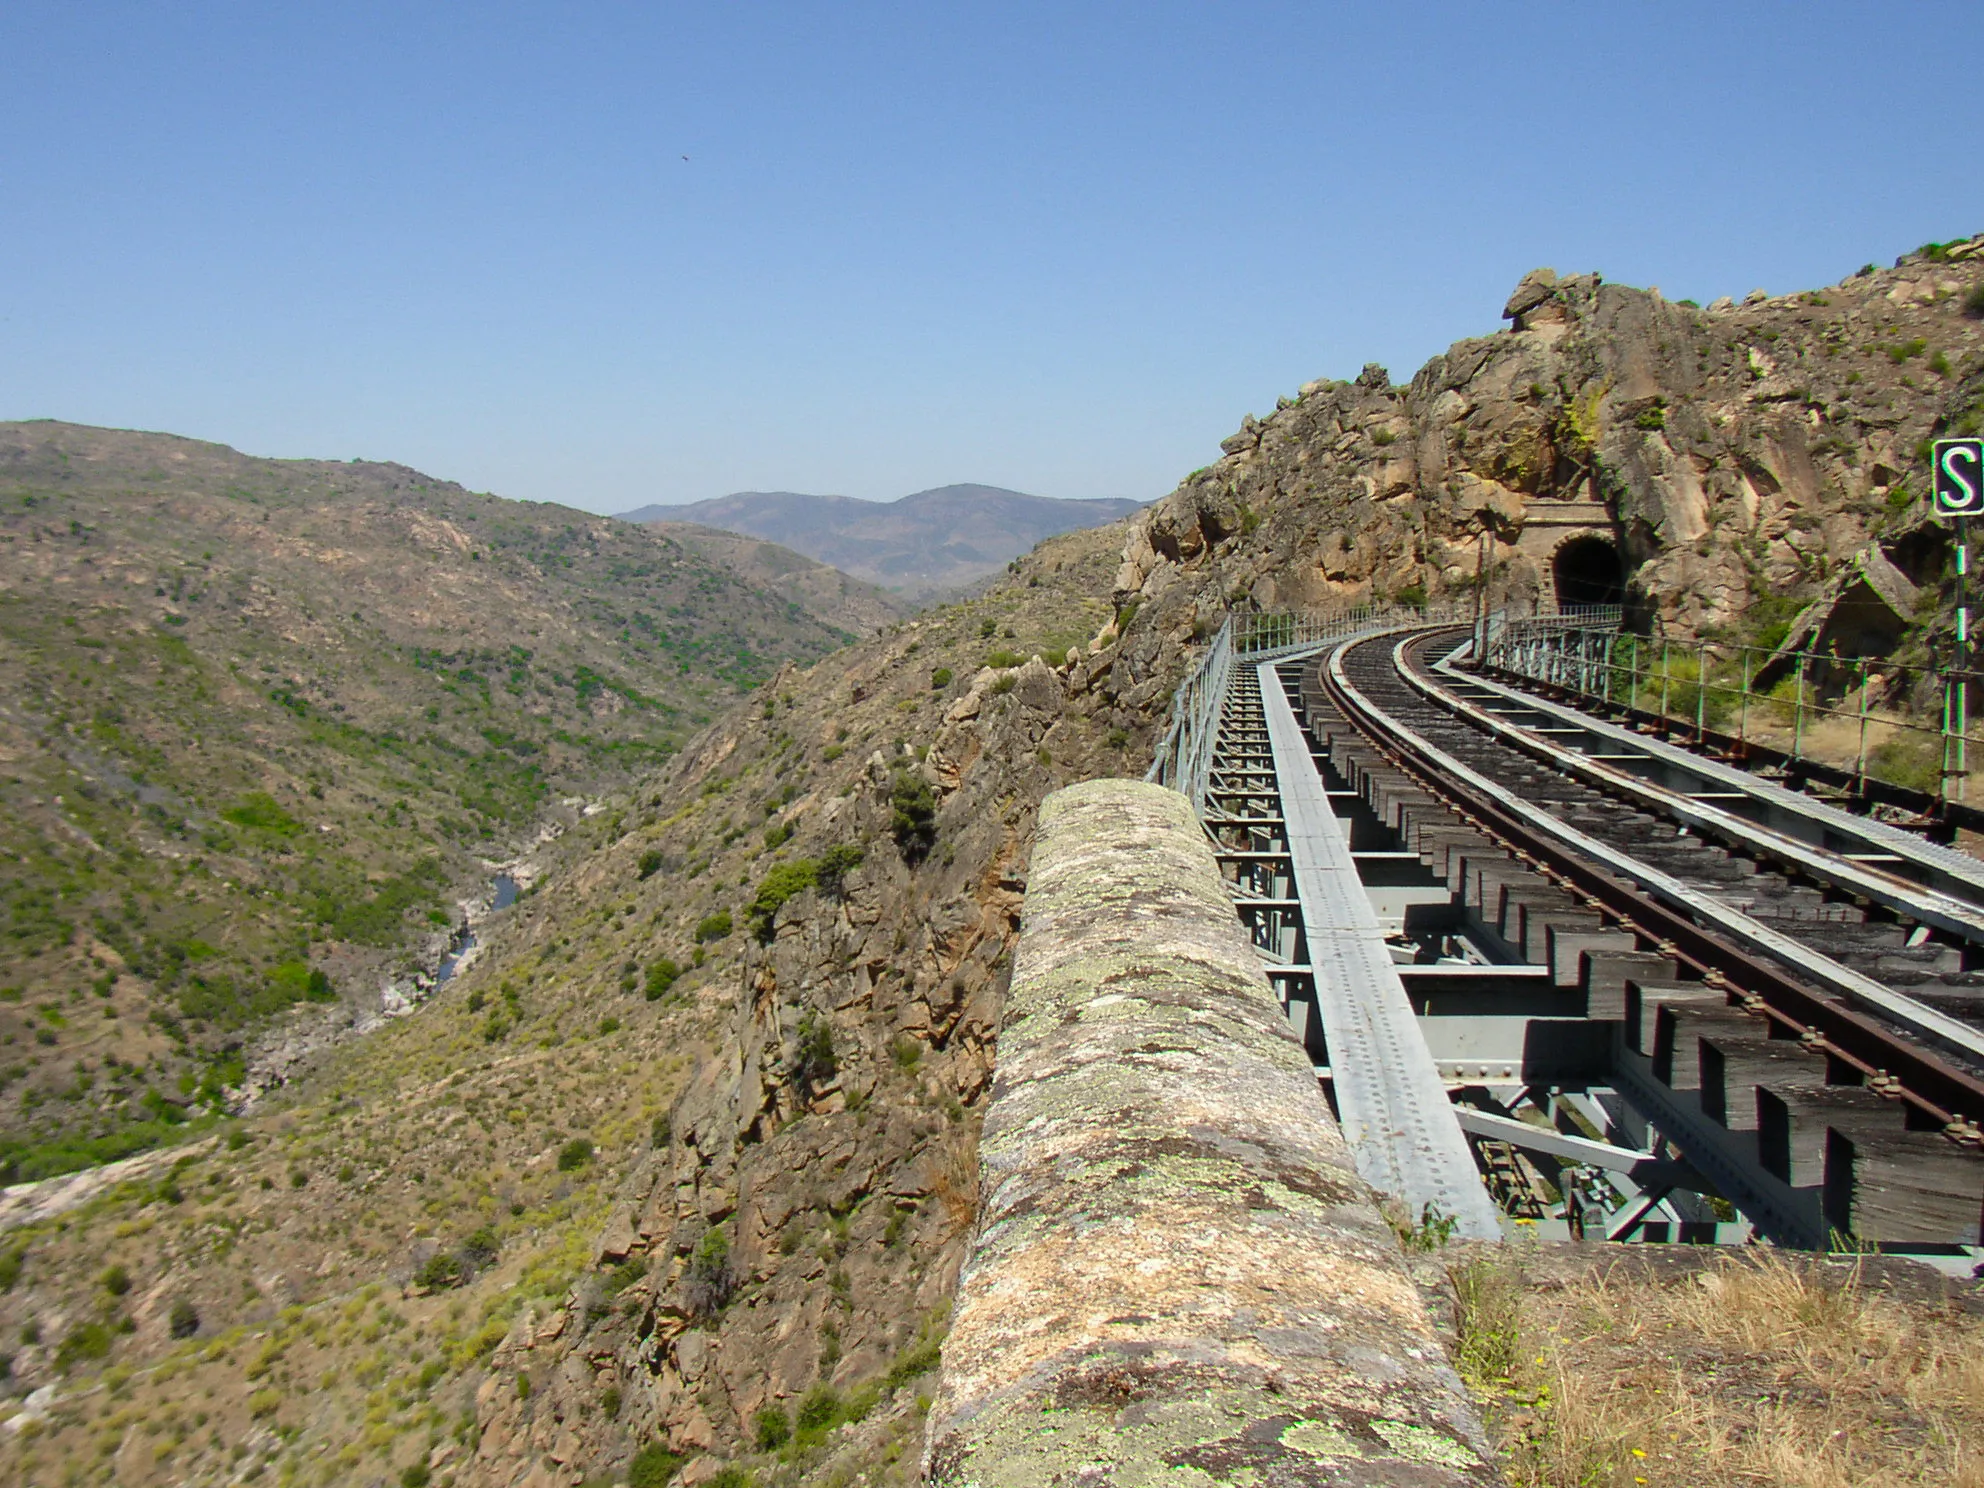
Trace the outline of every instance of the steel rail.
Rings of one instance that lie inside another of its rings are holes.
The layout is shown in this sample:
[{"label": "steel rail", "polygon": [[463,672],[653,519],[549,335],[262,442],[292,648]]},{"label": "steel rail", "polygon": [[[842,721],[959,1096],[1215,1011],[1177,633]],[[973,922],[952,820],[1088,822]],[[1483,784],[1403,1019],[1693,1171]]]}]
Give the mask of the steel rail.
[{"label": "steel rail", "polygon": [[[1984,864],[1971,860],[1964,880],[1980,899],[1966,899],[1878,869],[1748,819],[1728,809],[1652,783],[1624,769],[1551,742],[1451,692],[1414,667],[1400,667],[1405,680],[1428,699],[1557,770],[1632,799],[1692,826],[1740,843],[1754,855],[1795,865],[1799,870],[1923,922],[1984,946]],[[1743,772],[1703,772],[1703,778],[1725,783],[1763,805],[1801,816],[1816,828],[1856,836],[1870,848],[1908,857],[1925,871],[1957,876],[1944,861],[1952,851],[1914,838],[1904,844],[1865,829],[1873,824],[1769,782],[1729,778]],[[1696,769],[1713,762],[1672,760],[1649,749],[1632,733],[1484,679],[1465,679],[1602,738],[1613,738],[1651,761]],[[1984,1035],[1973,1052],[1984,1055]],[[1910,854],[1915,847],[1934,851]],[[1910,836],[1890,828],[1895,837]]]},{"label": "steel rail", "polygon": [[[1960,1138],[1975,1142],[1984,1113],[1984,1082],[1952,1065],[1931,1049],[1914,1047],[1849,1002],[1873,1007],[1927,1039],[1936,1037],[1927,1010],[1712,898],[1557,819],[1449,755],[1367,695],[1348,678],[1343,662],[1355,641],[1336,646],[1323,666],[1323,680],[1335,702],[1383,754],[1435,795],[1454,803],[1569,881],[1621,921],[1695,965],[1712,987],[1742,989],[1746,1006],[1813,1035],[1872,1078],[1876,1089],[1898,1086],[1897,1092]],[[1403,651],[1417,639],[1410,636],[1393,647],[1393,665],[1404,671]],[[1965,1042],[1984,1044],[1976,1029],[1955,1023]]]}]

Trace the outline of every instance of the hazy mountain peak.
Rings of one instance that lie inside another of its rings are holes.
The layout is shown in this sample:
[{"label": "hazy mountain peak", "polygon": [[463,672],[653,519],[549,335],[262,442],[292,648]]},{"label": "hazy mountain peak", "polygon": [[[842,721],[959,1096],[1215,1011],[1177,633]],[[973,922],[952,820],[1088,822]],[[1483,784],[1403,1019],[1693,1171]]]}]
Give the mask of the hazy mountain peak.
[{"label": "hazy mountain peak", "polygon": [[880,502],[845,496],[782,492],[743,492],[680,506],[653,505],[622,514],[620,519],[638,523],[689,522],[773,541],[860,578],[912,597],[966,585],[996,571],[1046,537],[1112,522],[1139,508],[1139,503],[1123,499],[1075,500],[1040,497],[990,485],[958,483],[912,493],[894,501]]}]

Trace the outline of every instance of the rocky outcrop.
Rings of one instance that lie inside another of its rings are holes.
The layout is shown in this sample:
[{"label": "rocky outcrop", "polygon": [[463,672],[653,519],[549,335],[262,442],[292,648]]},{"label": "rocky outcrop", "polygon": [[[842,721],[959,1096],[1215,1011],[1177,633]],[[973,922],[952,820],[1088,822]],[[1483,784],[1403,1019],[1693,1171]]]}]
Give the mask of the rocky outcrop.
[{"label": "rocky outcrop", "polygon": [[[1175,630],[1180,612],[1209,619],[1231,602],[1277,608],[1468,593],[1485,573],[1492,601],[1524,608],[1554,595],[1553,561],[1567,540],[1596,536],[1616,548],[1629,598],[1647,622],[1676,635],[1746,626],[1762,599],[1812,598],[1869,541],[1900,531],[1920,510],[1927,476],[1917,450],[1933,434],[1984,427],[1984,323],[1973,310],[1981,284],[1979,239],[1904,258],[1893,271],[1866,271],[1821,291],[1698,308],[1648,291],[1540,269],[1524,277],[1504,307],[1508,331],[1457,343],[1401,387],[1373,366],[1351,382],[1314,382],[1222,443],[1223,456],[1134,520],[1114,596]],[[1131,631],[1125,659],[1144,666],[1164,648],[1163,634]]]},{"label": "rocky outcrop", "polygon": [[1240,926],[1203,834],[1184,797],[1156,785],[1105,780],[1058,791],[1042,804],[994,1087],[980,1144],[985,1210],[959,1293],[924,1463],[929,1483],[994,1488],[1145,1483],[1167,1478],[1345,1485],[1410,1482],[1427,1486],[1496,1482],[1473,1406],[1446,1359],[1415,1289]]}]

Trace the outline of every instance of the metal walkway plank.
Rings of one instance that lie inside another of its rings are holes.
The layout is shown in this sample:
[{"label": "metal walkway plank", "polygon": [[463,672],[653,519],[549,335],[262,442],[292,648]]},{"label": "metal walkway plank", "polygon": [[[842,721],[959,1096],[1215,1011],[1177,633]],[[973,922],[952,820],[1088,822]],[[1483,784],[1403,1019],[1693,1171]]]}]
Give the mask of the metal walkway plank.
[{"label": "metal walkway plank", "polygon": [[1311,756],[1309,744],[1271,663],[1256,669],[1279,780],[1283,815],[1342,1126],[1359,1172],[1374,1187],[1403,1199],[1415,1219],[1430,1204],[1457,1222],[1458,1233],[1474,1238],[1499,1239],[1501,1226],[1384,940],[1377,917]]}]

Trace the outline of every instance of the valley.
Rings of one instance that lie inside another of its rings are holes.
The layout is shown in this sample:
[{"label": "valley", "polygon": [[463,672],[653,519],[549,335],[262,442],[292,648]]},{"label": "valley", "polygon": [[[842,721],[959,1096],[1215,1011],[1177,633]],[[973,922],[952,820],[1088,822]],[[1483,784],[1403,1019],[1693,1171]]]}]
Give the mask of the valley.
[{"label": "valley", "polygon": [[258,460],[190,440],[52,424],[0,425],[0,1062],[0,1172],[25,1180],[140,1148],[224,1109],[244,1076],[244,1040],[289,1010],[376,1018],[383,987],[416,999],[470,901],[487,894],[492,868],[580,818],[588,797],[664,761],[715,712],[791,658],[822,656],[849,633],[666,538],[572,511],[503,501],[392,466]]},{"label": "valley", "polygon": [[[753,578],[790,560],[704,537],[476,496],[394,467],[251,461],[188,441],[14,424],[0,469],[0,636],[15,685],[1,702],[11,1000],[2,1006],[22,1143],[150,1116],[193,1138],[140,1177],[0,1235],[0,1338],[12,1357],[0,1458],[20,1482],[225,1483],[852,1485],[915,1482],[952,1296],[979,1218],[978,1132],[992,1090],[1039,802],[1059,785],[1146,773],[1174,694],[1230,613],[1490,599],[1524,613],[1556,600],[1558,548],[1573,538],[1607,548],[1636,624],[1676,637],[1732,633],[1775,644],[1877,551],[1912,563],[1922,597],[1897,623],[1896,651],[1923,652],[1954,603],[1945,551],[1929,541],[1919,449],[1937,434],[1976,431],[1984,398],[1984,240],[1962,240],[1798,294],[1694,307],[1589,275],[1531,274],[1507,305],[1508,330],[1460,342],[1401,384],[1382,369],[1304,384],[1151,507],[1037,542],[972,595],[904,616],[826,571],[782,590]],[[1692,1437],[1678,1385],[1671,1433],[1641,1440],[1619,1402],[1685,1376],[1689,1335],[1716,1349],[1715,1420],[1793,1419],[1838,1295],[1799,1270],[1742,1292],[1677,1265],[1627,1308],[1610,1281],[1548,1251],[1510,1267],[1406,1225],[1409,1261],[1509,1457],[1534,1483],[1718,1481],[1730,1440]],[[516,902],[479,920],[477,953],[411,1016],[335,1045],[238,1121],[196,1115],[252,1021],[404,974],[423,936],[445,943],[456,903],[517,857],[534,870]],[[1813,1460],[1851,1474],[1898,1462],[1927,1484],[1980,1429],[1950,1360],[1973,1348],[1972,1288],[1868,1304],[1894,1338],[1890,1391]],[[1740,1373],[1735,1331],[1799,1309],[1750,1351],[1768,1377]],[[1640,1358],[1578,1307],[1610,1309],[1659,1349]],[[1587,1367],[1592,1421],[1542,1403]],[[1704,1294],[1742,1304],[1703,1323]]]}]

